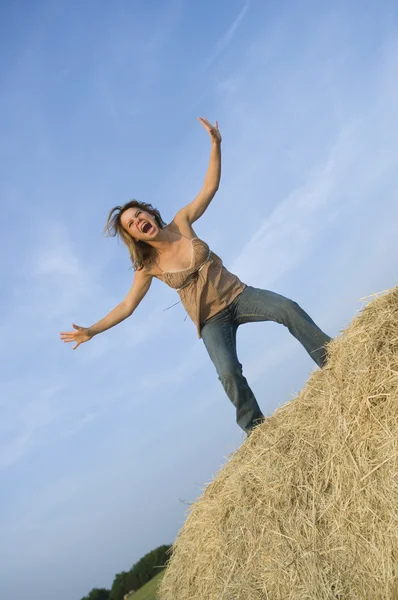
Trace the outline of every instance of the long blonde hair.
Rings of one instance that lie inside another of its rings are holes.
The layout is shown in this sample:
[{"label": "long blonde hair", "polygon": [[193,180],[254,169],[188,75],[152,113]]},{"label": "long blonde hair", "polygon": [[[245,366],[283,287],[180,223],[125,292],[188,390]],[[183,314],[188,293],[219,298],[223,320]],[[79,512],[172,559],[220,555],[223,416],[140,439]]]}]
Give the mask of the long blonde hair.
[{"label": "long blonde hair", "polygon": [[136,242],[128,232],[123,227],[121,223],[121,216],[128,208],[138,208],[143,211],[149,212],[154,218],[159,228],[163,229],[166,225],[157,209],[153,208],[151,204],[140,202],[136,200],[132,200],[122,206],[117,206],[112,209],[108,216],[104,231],[107,236],[115,237],[118,236],[124,243],[127,246],[134,270],[141,270],[146,262],[151,261],[152,247],[141,240]]}]

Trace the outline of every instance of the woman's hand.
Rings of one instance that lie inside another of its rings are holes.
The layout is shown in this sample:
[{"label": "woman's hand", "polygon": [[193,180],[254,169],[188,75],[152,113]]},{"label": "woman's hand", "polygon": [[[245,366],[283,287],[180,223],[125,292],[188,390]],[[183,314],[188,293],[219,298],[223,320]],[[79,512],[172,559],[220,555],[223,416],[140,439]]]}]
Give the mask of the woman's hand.
[{"label": "woman's hand", "polygon": [[212,142],[220,144],[222,140],[222,138],[218,128],[218,122],[216,121],[214,127],[207,119],[200,117],[198,117],[199,120],[208,132],[212,140]]},{"label": "woman's hand", "polygon": [[60,333],[61,340],[65,342],[74,342],[76,343],[72,350],[74,350],[81,344],[90,340],[94,336],[89,333],[89,329],[76,325],[73,322],[72,326],[77,331],[63,332]]}]

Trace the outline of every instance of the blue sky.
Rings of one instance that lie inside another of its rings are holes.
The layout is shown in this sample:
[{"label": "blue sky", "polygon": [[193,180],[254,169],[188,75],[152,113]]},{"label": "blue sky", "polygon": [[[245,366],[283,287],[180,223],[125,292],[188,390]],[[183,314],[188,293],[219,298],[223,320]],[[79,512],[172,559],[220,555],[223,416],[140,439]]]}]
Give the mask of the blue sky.
[{"label": "blue sky", "polygon": [[[78,600],[93,587],[110,587],[115,573],[127,569],[152,547],[172,541],[184,521],[186,503],[194,500],[244,438],[203,345],[180,304],[165,312],[177,299],[175,293],[156,280],[132,318],[76,350],[59,341],[59,331],[96,322],[124,298],[133,280],[125,247],[101,234],[109,209],[134,197],[157,206],[167,221],[197,194],[205,175],[210,145],[197,116],[218,120],[223,137],[223,169],[220,190],[195,230],[244,282],[293,297],[330,336],[338,335],[363,306],[363,297],[397,285],[398,160],[397,121],[398,8],[395,2],[295,2],[229,1],[77,2],[56,1],[2,3],[0,10],[0,124],[2,239],[0,423],[0,596],[5,599]],[[243,326],[238,332],[238,349],[244,371],[266,415],[296,395],[315,366],[305,352],[283,327],[267,323]]]}]

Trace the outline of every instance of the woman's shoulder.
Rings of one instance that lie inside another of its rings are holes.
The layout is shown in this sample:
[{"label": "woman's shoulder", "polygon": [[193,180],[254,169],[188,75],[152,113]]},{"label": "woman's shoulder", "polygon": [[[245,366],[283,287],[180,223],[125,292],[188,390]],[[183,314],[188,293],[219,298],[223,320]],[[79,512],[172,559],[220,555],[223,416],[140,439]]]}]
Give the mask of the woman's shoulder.
[{"label": "woman's shoulder", "polygon": [[177,232],[184,237],[191,238],[197,236],[192,226],[187,219],[183,217],[180,213],[177,213],[171,222],[164,227],[172,231]]},{"label": "woman's shoulder", "polygon": [[144,279],[149,278],[153,276],[151,263],[150,263],[147,258],[141,265],[135,268],[134,273],[135,278],[140,279]]}]

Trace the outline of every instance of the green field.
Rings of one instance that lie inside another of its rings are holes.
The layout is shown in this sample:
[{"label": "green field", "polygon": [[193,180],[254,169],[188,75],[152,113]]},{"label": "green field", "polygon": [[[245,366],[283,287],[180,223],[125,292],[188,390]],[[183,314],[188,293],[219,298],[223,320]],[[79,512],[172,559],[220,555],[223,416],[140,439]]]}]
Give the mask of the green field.
[{"label": "green field", "polygon": [[131,600],[157,600],[157,589],[160,583],[161,579],[163,575],[163,572],[161,572],[152,579],[131,596]]}]

